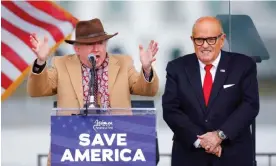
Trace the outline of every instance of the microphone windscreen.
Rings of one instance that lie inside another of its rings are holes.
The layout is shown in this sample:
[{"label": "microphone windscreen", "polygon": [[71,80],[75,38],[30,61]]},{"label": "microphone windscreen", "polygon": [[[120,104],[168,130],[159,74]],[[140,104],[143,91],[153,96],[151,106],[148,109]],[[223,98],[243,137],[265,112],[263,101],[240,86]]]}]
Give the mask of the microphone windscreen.
[{"label": "microphone windscreen", "polygon": [[91,61],[95,60],[95,55],[91,53],[88,55],[88,59]]}]

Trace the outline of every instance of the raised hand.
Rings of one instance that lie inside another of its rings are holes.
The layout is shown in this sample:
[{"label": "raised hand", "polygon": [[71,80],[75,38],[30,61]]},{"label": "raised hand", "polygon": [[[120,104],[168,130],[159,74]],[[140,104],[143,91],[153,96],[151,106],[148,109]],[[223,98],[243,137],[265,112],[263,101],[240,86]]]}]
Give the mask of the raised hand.
[{"label": "raised hand", "polygon": [[159,48],[158,47],[158,43],[153,40],[152,39],[149,45],[147,50],[144,50],[143,46],[141,45],[139,45],[140,56],[140,60],[142,64],[142,66],[145,71],[146,72],[150,72],[152,63],[153,62],[157,59],[156,58],[155,56]]},{"label": "raised hand", "polygon": [[32,33],[30,36],[30,43],[31,41],[33,51],[36,53],[37,59],[37,63],[40,64],[44,64],[47,60],[49,52],[50,54],[50,49],[48,43],[48,37],[46,36],[44,36],[44,39],[39,39],[36,33]]}]

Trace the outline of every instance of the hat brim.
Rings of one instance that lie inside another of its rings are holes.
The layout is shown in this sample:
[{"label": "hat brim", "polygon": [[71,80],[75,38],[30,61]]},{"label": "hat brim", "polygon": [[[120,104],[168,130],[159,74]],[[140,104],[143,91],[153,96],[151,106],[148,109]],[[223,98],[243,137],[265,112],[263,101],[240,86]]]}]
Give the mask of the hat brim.
[{"label": "hat brim", "polygon": [[118,32],[112,35],[104,35],[91,38],[85,38],[73,40],[65,40],[66,43],[71,44],[77,43],[80,44],[91,44],[102,41],[107,40],[117,35],[118,33]]}]

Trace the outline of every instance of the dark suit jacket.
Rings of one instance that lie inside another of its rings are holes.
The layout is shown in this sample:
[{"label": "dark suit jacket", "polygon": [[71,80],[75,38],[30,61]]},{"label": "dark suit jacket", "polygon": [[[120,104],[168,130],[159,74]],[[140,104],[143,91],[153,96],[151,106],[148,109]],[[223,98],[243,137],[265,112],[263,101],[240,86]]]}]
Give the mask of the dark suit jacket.
[{"label": "dark suit jacket", "polygon": [[[209,101],[208,107],[205,107],[198,60],[195,54],[190,54],[179,58],[169,62],[166,69],[167,73],[167,79],[164,93],[162,97],[163,113],[163,118],[174,133],[174,141],[172,155],[172,166],[203,166],[207,165],[218,166],[252,166],[253,157],[252,138],[250,126],[259,111],[259,99],[257,77],[256,64],[250,57],[240,54],[222,51],[219,65],[215,77],[211,94]],[[222,155],[220,159],[214,155],[206,153],[203,148],[197,149],[193,145],[197,138],[197,135],[201,135],[207,132],[219,129],[223,131],[229,138],[222,142]],[[224,89],[222,85],[235,84],[234,86]],[[221,71],[223,68],[225,72]]]}]

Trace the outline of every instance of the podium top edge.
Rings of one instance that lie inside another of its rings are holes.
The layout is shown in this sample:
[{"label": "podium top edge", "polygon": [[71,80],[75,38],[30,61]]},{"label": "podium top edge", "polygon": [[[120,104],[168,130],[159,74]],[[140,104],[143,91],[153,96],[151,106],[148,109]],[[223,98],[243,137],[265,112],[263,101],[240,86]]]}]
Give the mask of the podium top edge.
[{"label": "podium top edge", "polygon": [[94,110],[102,110],[107,111],[111,110],[109,111],[114,110],[120,110],[124,111],[125,110],[140,111],[156,111],[156,108],[86,108],[88,109],[84,108],[52,108],[52,111],[71,111],[78,110],[82,111],[86,110],[90,111],[89,110],[93,111]]}]

